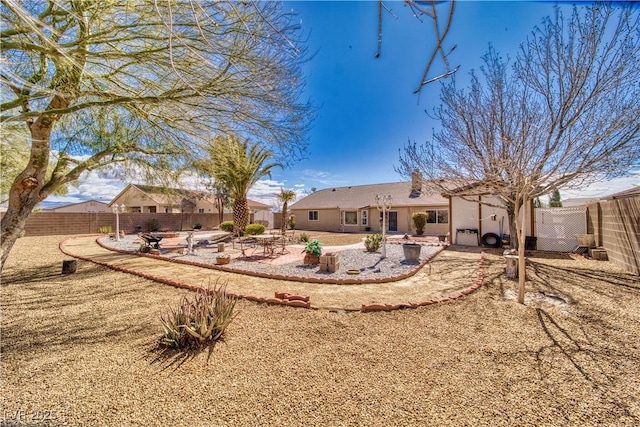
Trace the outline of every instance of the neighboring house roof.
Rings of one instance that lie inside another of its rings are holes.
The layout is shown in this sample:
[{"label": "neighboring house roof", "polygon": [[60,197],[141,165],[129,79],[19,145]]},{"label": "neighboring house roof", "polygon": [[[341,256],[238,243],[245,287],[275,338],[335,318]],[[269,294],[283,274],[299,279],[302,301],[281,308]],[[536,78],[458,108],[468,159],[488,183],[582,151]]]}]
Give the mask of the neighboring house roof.
[{"label": "neighboring house roof", "polygon": [[635,186],[631,188],[611,195],[604,197],[604,199],[617,199],[631,197],[640,196],[640,186]]},{"label": "neighboring house roof", "polygon": [[412,181],[400,182],[329,188],[316,191],[291,205],[289,209],[327,209],[331,208],[348,209],[358,209],[376,206],[376,195],[392,195],[391,205],[396,207],[403,206],[448,206],[448,200],[436,192],[426,191],[423,186],[422,191],[412,191]]},{"label": "neighboring house roof", "polygon": [[561,201],[563,207],[571,207],[584,206],[589,205],[598,201],[600,199],[598,198],[570,198]]},{"label": "neighboring house roof", "polygon": [[95,200],[89,200],[85,201],[68,204],[65,204],[57,205],[53,207],[42,209],[45,211],[55,211],[60,209],[64,209],[74,207],[80,207],[83,205],[93,204],[98,206],[102,206],[103,208],[107,209],[109,205],[107,203]]},{"label": "neighboring house roof", "polygon": [[[202,199],[215,204],[215,199],[211,193],[195,190],[181,189],[157,186],[153,186],[137,184],[129,184],[109,203],[109,207],[119,198],[130,189],[141,192],[159,205],[171,205],[180,206],[185,199],[190,201]],[[270,209],[270,206],[253,200],[247,199],[250,208],[259,210]]]}]

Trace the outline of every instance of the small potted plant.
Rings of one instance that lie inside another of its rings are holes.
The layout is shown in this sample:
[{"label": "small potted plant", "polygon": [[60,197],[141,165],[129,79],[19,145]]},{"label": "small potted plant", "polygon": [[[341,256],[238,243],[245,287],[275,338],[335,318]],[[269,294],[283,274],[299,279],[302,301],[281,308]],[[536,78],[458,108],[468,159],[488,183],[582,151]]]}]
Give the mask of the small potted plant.
[{"label": "small potted plant", "polygon": [[304,264],[319,264],[322,251],[321,243],[316,239],[307,242],[305,247],[302,253],[305,253]]}]

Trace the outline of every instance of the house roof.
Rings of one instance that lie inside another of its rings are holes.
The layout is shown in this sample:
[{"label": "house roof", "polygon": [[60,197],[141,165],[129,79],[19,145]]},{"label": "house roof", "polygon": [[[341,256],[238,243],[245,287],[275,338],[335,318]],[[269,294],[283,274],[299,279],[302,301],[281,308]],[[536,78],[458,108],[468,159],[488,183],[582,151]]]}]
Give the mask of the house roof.
[{"label": "house roof", "polygon": [[604,199],[617,199],[631,197],[640,196],[640,186],[635,186],[631,188],[611,195],[604,197]]},{"label": "house roof", "polygon": [[[211,203],[215,203],[215,199],[211,193],[195,190],[181,189],[175,188],[137,184],[129,184],[109,203],[109,207],[127,191],[132,188],[143,193],[159,205],[181,205],[183,199],[193,200],[196,199],[203,199]],[[270,209],[270,206],[260,202],[249,199],[247,199],[249,207],[255,209]]]},{"label": "house roof", "polygon": [[327,209],[331,208],[348,209],[358,209],[376,205],[376,195],[392,195],[391,205],[396,207],[405,206],[447,206],[449,201],[438,193],[426,190],[424,186],[422,191],[412,192],[412,181],[400,182],[329,188],[316,191],[291,205],[289,209]]},{"label": "house roof", "polygon": [[46,208],[43,210],[54,210],[62,208],[67,208],[69,207],[82,205],[92,203],[102,205],[104,205],[104,207],[108,207],[107,203],[91,199],[93,200],[89,200],[73,203],[58,205],[55,206],[50,208]]}]

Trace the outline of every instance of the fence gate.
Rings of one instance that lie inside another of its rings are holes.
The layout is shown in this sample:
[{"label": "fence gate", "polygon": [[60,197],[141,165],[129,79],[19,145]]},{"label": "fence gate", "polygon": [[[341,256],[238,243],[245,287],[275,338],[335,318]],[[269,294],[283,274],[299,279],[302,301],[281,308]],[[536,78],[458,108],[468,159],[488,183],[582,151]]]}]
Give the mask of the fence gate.
[{"label": "fence gate", "polygon": [[535,208],[535,222],[537,241],[537,250],[564,252],[571,252],[578,243],[576,236],[578,234],[586,234],[587,230],[586,211],[586,207],[574,207],[570,208]]}]

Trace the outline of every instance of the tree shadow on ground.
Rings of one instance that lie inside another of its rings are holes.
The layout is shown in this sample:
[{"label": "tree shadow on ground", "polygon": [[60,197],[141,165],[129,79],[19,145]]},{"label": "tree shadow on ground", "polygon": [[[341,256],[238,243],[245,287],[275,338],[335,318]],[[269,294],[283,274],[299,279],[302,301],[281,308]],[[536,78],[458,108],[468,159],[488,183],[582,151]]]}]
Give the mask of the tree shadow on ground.
[{"label": "tree shadow on ground", "polygon": [[[566,310],[544,300],[532,300],[529,306],[535,310],[535,318],[544,335],[549,339],[549,343],[541,342],[536,348],[524,351],[535,358],[542,379],[554,371],[560,371],[571,377],[571,369],[597,388],[605,389],[616,384],[616,372],[621,364],[640,362],[640,356],[634,346],[629,346],[629,340],[633,338],[626,333],[620,322],[633,321],[637,298],[640,294],[640,279],[631,274],[599,270],[595,268],[573,267],[565,263],[559,264],[545,263],[544,259],[535,260],[529,259],[527,265],[527,277],[526,288],[527,294],[538,292],[546,296],[553,295],[549,291],[569,298],[562,298],[570,309]],[[515,287],[517,281],[505,280],[504,270],[499,278],[499,293],[504,296],[506,287],[510,284]],[[619,302],[625,300],[625,311],[621,312]]]}]

